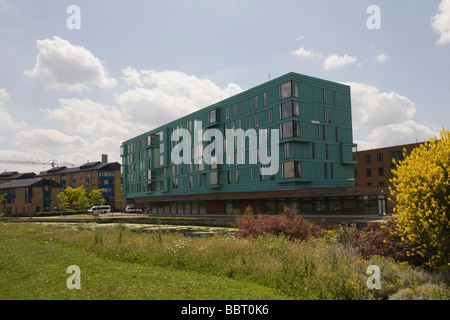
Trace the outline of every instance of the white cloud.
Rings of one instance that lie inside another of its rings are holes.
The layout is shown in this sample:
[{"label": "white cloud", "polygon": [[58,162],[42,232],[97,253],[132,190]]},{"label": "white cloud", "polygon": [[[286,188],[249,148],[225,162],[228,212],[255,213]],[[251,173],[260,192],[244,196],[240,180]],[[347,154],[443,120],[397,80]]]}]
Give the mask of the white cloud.
[{"label": "white cloud", "polygon": [[144,87],[136,87],[121,94],[116,97],[117,101],[123,109],[130,117],[132,124],[143,124],[147,126],[149,130],[155,127],[166,123],[236,94],[243,91],[238,85],[231,83],[222,88],[218,86],[213,82],[207,79],[203,79],[177,71],[163,71],[159,72],[150,70],[144,70],[139,72],[128,68],[121,71],[125,74],[125,82],[136,85],[142,83]]},{"label": "white cloud", "polygon": [[22,121],[17,122],[13,118],[8,111],[7,106],[7,101],[11,100],[10,99],[10,96],[6,89],[2,88],[0,88],[0,131],[5,131],[17,129],[26,127],[26,123]]},{"label": "white cloud", "polygon": [[380,63],[382,63],[388,60],[389,58],[390,57],[382,53],[378,54],[376,57],[376,61]]},{"label": "white cloud", "polygon": [[51,149],[58,148],[58,149],[62,148],[70,150],[75,150],[86,143],[86,140],[79,136],[67,135],[57,130],[51,129],[32,129],[34,130],[22,131],[15,134],[17,143],[26,144],[32,146],[31,150],[32,149],[37,148],[41,148]]},{"label": "white cloud", "polygon": [[302,47],[301,47],[295,51],[291,51],[291,55],[293,55],[305,58],[316,58],[316,57],[320,58],[322,54],[307,50]]},{"label": "white cloud", "polygon": [[325,70],[330,70],[343,67],[347,65],[351,65],[356,63],[358,60],[354,57],[350,56],[346,54],[343,56],[339,56],[336,54],[331,54],[326,58],[324,62],[324,66]]},{"label": "white cloud", "polygon": [[130,67],[125,68],[127,69],[122,69],[122,72],[124,76],[122,79],[127,85],[134,86],[143,86],[143,81],[142,81],[140,73],[135,69]]},{"label": "white cloud", "polygon": [[123,139],[106,137],[82,137],[79,135],[69,135],[56,129],[33,129],[19,132],[15,134],[15,143],[25,153],[29,155],[25,158],[14,158],[22,160],[43,161],[47,162],[50,159],[55,159],[61,162],[68,162],[76,165],[80,165],[88,161],[100,161],[102,153],[110,155],[109,161],[120,161],[119,150]]},{"label": "white cloud", "polygon": [[134,127],[131,122],[128,115],[119,108],[109,106],[87,99],[80,99],[75,98],[71,99],[57,99],[61,106],[55,109],[40,109],[45,115],[46,120],[55,119],[59,125],[69,131],[80,134],[94,136],[125,137],[129,135]]},{"label": "white cloud", "polygon": [[406,97],[393,92],[381,92],[377,87],[359,83],[352,83],[345,83],[351,87],[353,127],[356,128],[376,126],[383,126],[400,123],[406,121],[411,120],[416,111],[414,103]]},{"label": "white cloud", "polygon": [[432,26],[435,31],[440,33],[440,37],[436,43],[439,45],[443,44],[450,43],[450,0],[442,0],[439,5],[438,12],[432,19]]},{"label": "white cloud", "polygon": [[386,125],[386,126],[376,128],[368,135],[362,139],[354,141],[358,144],[358,150],[365,150],[369,149],[413,143],[427,141],[439,135],[439,130],[434,130],[424,125],[419,124],[412,120],[408,120],[400,123]]},{"label": "white cloud", "polygon": [[308,50],[301,46],[299,49],[290,52],[290,54],[296,56],[304,58],[315,58],[324,59],[323,66],[325,70],[330,70],[343,67],[348,65],[352,65],[357,63],[358,66],[362,66],[362,64],[357,62],[357,58],[346,54],[342,56],[335,54],[331,54],[325,57],[319,52],[315,52],[311,50]]},{"label": "white cloud", "polygon": [[37,55],[35,64],[33,69],[26,70],[25,74],[31,77],[37,77],[49,88],[71,91],[80,91],[88,89],[89,86],[97,86],[103,88],[112,87],[116,85],[116,80],[110,77],[103,63],[88,50],[83,47],[73,45],[68,41],[55,36],[51,39],[37,40],[37,47],[39,51]]}]

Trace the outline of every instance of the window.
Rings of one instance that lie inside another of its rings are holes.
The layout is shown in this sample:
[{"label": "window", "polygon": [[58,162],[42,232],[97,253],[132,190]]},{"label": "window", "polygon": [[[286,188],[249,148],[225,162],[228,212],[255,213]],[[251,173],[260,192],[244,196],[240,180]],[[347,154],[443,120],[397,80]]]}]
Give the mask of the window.
[{"label": "window", "polygon": [[221,172],[217,172],[211,172],[209,175],[210,181],[210,185],[217,185],[222,184],[221,176]]},{"label": "window", "polygon": [[230,107],[226,107],[226,119],[229,119],[230,113],[230,109],[229,111]]},{"label": "window", "polygon": [[371,155],[365,155],[365,161],[366,163],[370,163],[371,161]]},{"label": "window", "polygon": [[327,123],[331,123],[331,108],[324,108],[324,122]]},{"label": "window", "polygon": [[328,168],[327,163],[324,163],[324,179],[328,179]]},{"label": "window", "polygon": [[253,101],[253,106],[254,110],[257,110],[258,108],[258,96],[256,96],[258,95],[254,96]]},{"label": "window", "polygon": [[297,101],[288,101],[290,102],[286,102],[280,105],[280,119],[283,119],[291,117],[299,117],[299,102]]},{"label": "window", "polygon": [[316,150],[315,145],[316,147],[315,143],[312,143],[312,159],[315,159],[316,157]]},{"label": "window", "polygon": [[208,123],[212,123],[220,121],[220,111],[219,109],[216,109],[209,111],[209,116]]},{"label": "window", "polygon": [[377,153],[377,160],[378,162],[382,162],[383,160],[383,153]]},{"label": "window", "polygon": [[285,159],[289,159],[290,157],[290,145],[289,143],[285,143],[284,146],[284,157]]},{"label": "window", "polygon": [[239,171],[237,168],[235,171],[235,182],[238,183],[239,183]]},{"label": "window", "polygon": [[264,107],[268,106],[269,102],[268,104],[268,92],[264,92],[263,97],[263,101],[264,99],[263,104],[264,102]]},{"label": "window", "polygon": [[255,112],[254,117],[255,128],[258,128],[259,126],[259,115],[260,114],[256,113]]},{"label": "window", "polygon": [[336,91],[333,91],[333,102],[334,106],[337,106],[337,104]]},{"label": "window", "polygon": [[155,144],[156,142],[155,136],[153,135],[149,135],[151,136],[147,136],[147,146],[150,146]]},{"label": "window", "polygon": [[281,138],[284,139],[292,137],[300,137],[300,122],[298,121],[289,121],[281,124]]},{"label": "window", "polygon": [[378,170],[378,176],[384,176],[384,167],[379,167]]},{"label": "window", "polygon": [[367,169],[366,170],[366,177],[371,177],[371,169],[369,168]]},{"label": "window", "polygon": [[326,89],[323,89],[323,104],[326,104],[327,100],[326,102]]},{"label": "window", "polygon": [[282,167],[283,173],[283,178],[301,178],[302,176],[302,162],[296,161],[291,161],[289,162],[284,162]]},{"label": "window", "polygon": [[338,127],[335,127],[335,140],[337,143],[339,138],[338,135]]},{"label": "window", "polygon": [[268,114],[268,122],[269,124],[273,123],[273,109],[271,108],[267,110]]},{"label": "window", "polygon": [[325,146],[326,161],[327,160],[329,160],[329,147],[327,143]]},{"label": "window", "polygon": [[280,85],[280,100],[281,100],[292,97],[298,97],[298,83],[293,81],[290,81]]}]

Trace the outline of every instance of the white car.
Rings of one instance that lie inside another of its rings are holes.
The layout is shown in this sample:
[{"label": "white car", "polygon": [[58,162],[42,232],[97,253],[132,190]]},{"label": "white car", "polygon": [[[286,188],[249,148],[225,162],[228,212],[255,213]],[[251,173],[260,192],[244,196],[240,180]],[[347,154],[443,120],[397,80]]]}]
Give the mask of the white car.
[{"label": "white car", "polygon": [[127,205],[124,210],[123,212],[126,213],[136,213],[137,211],[134,207],[133,205]]},{"label": "white car", "polygon": [[88,211],[88,213],[92,214],[103,213],[111,212],[111,208],[110,205],[103,205],[101,206],[92,206]]}]

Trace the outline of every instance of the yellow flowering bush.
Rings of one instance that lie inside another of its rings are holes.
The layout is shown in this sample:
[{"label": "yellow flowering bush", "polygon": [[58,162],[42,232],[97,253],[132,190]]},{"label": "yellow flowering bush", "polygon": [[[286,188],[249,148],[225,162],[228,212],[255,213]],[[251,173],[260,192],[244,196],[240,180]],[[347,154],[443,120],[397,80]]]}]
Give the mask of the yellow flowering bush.
[{"label": "yellow flowering bush", "polygon": [[402,241],[411,244],[407,255],[419,259],[429,268],[434,269],[450,265],[450,222],[449,218],[450,212],[450,132],[443,129],[440,134],[440,140],[436,137],[414,149],[408,156],[404,150],[404,160],[396,163],[396,167],[393,171],[394,177],[391,181],[390,193],[396,198],[397,204],[394,210],[393,220],[396,224],[395,233],[400,236]]}]

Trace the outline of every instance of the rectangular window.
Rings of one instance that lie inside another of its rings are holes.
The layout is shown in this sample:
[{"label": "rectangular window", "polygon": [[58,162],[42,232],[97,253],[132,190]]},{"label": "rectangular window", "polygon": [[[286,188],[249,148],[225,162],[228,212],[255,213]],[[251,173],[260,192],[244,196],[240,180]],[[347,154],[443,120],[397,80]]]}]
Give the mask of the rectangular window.
[{"label": "rectangular window", "polygon": [[289,162],[284,162],[282,167],[283,173],[282,172],[283,178],[301,178],[302,176],[302,162],[296,161],[291,161]]},{"label": "rectangular window", "polygon": [[379,169],[378,167],[378,176],[384,176],[384,167],[380,167]]},{"label": "rectangular window", "polygon": [[289,121],[281,124],[281,138],[284,139],[292,137],[300,137],[300,122],[298,121]]},{"label": "rectangular window", "polygon": [[382,162],[383,160],[383,153],[377,153],[377,160],[378,162]]},{"label": "rectangular window", "polygon": [[300,113],[299,106],[299,102],[297,101],[288,101],[290,102],[286,102],[280,105],[280,119],[283,119],[291,117],[299,117],[299,111]]},{"label": "rectangular window", "polygon": [[371,161],[371,155],[365,155],[365,161],[366,163],[370,163]]},{"label": "rectangular window", "polygon": [[226,107],[226,120],[228,120],[230,115],[230,111],[229,108],[231,107],[227,106],[229,107]]},{"label": "rectangular window", "polygon": [[323,104],[326,104],[327,100],[326,102],[326,89],[323,89]]},{"label": "rectangular window", "polygon": [[337,143],[339,138],[338,135],[338,127],[335,127],[335,140]]},{"label": "rectangular window", "polygon": [[328,168],[327,163],[324,163],[324,179],[328,179]]},{"label": "rectangular window", "polygon": [[221,172],[217,172],[211,172],[209,175],[210,181],[210,185],[217,185],[222,184],[221,176]]},{"label": "rectangular window", "polygon": [[272,124],[273,122],[273,109],[271,108],[267,110],[268,114],[268,124]]},{"label": "rectangular window", "polygon": [[326,161],[327,160],[329,160],[329,147],[327,143],[325,146]]},{"label": "rectangular window", "polygon": [[209,110],[209,116],[208,123],[212,123],[220,121],[219,117],[220,113],[220,111],[219,109]]},{"label": "rectangular window", "polygon": [[238,183],[239,183],[239,170],[236,169],[235,172],[235,182]]},{"label": "rectangular window", "polygon": [[334,163],[330,163],[330,173],[331,179],[334,179]]},{"label": "rectangular window", "polygon": [[259,126],[259,115],[260,114],[256,113],[255,112],[254,117],[255,128],[258,128]]},{"label": "rectangular window", "polygon": [[324,108],[324,122],[327,123],[331,123],[331,108]]},{"label": "rectangular window", "polygon": [[257,110],[258,108],[258,96],[256,96],[258,95],[254,96],[253,101],[253,106],[254,110]]},{"label": "rectangular window", "polygon": [[289,143],[285,143],[284,146],[284,157],[285,159],[289,159],[290,157],[290,145]]},{"label": "rectangular window", "polygon": [[293,81],[290,81],[280,85],[280,100],[281,100],[292,97],[298,97],[298,83]]},{"label": "rectangular window", "polygon": [[334,106],[337,106],[337,104],[336,91],[333,91],[333,102]]},{"label": "rectangular window", "polygon": [[238,114],[238,105],[236,104],[233,105],[234,111],[234,116],[235,118]]},{"label": "rectangular window", "polygon": [[312,143],[312,159],[315,159],[316,157],[316,150],[315,145],[316,147],[315,143]]},{"label": "rectangular window", "polygon": [[366,177],[371,177],[371,169],[369,168],[367,169],[366,170]]},{"label": "rectangular window", "polygon": [[264,92],[263,97],[264,101],[263,104],[264,102],[264,107],[268,106],[269,102],[268,101],[268,92]]}]

